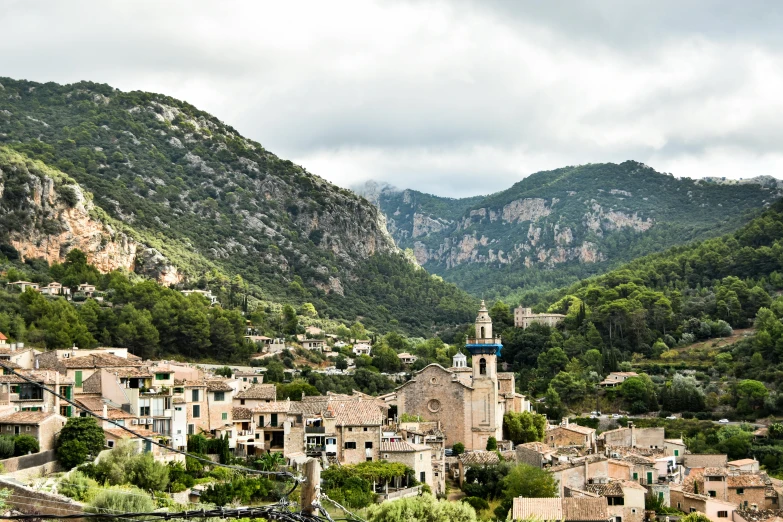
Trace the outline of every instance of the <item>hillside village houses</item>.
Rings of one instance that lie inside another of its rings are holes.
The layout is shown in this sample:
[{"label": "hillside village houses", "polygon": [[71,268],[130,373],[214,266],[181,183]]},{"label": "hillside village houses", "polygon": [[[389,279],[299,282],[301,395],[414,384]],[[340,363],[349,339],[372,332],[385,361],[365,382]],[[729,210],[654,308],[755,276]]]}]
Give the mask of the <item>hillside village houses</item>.
[{"label": "hillside village houses", "polygon": [[[495,334],[484,302],[474,324],[475,334],[465,344],[470,357],[458,351],[448,369],[434,363],[415,373],[392,392],[378,398],[362,393],[303,396],[300,400],[278,399],[277,385],[264,382],[264,369],[236,369],[226,378],[198,365],[171,361],[144,361],[122,348],[35,350],[0,335],[0,361],[34,381],[30,383],[14,374],[0,375],[0,434],[28,434],[38,439],[42,451],[53,448],[56,435],[70,416],[100,415],[109,448],[126,439],[160,459],[173,458],[165,449],[154,448],[143,437],[152,437],[178,449],[187,449],[187,436],[202,433],[210,437],[227,437],[230,449],[239,457],[279,451],[289,466],[298,467],[312,457],[326,466],[383,460],[402,463],[414,470],[416,480],[430,487],[434,494],[445,493],[447,477],[460,483],[470,468],[499,462],[524,463],[549,471],[557,481],[560,497],[553,499],[515,499],[508,519],[638,522],[644,520],[645,498],[653,495],[668,507],[705,513],[713,522],[758,522],[757,512],[781,509],[783,483],[767,476],[754,459],[730,461],[723,455],[691,455],[682,439],[665,438],[664,428],[639,428],[632,424],[601,432],[565,419],[547,426],[542,441],[516,445],[503,440],[502,418],[506,412],[533,411],[528,398],[516,392],[515,374],[498,371],[497,362],[503,343]],[[418,494],[419,488],[401,482],[387,485],[378,491],[382,500]],[[463,443],[467,451],[457,457],[446,455],[455,442]],[[497,438],[499,452],[485,451],[489,437]],[[78,408],[45,391],[37,383],[75,402]],[[415,361],[415,355],[397,354],[405,365]],[[404,413],[416,422],[399,422]],[[134,430],[134,435],[117,428],[117,424]],[[618,373],[616,381],[629,375]]]},{"label": "hillside village houses", "polygon": [[514,327],[525,329],[534,323],[542,324],[553,327],[562,321],[566,316],[562,314],[548,313],[539,314],[533,313],[531,308],[520,306],[514,309]]}]

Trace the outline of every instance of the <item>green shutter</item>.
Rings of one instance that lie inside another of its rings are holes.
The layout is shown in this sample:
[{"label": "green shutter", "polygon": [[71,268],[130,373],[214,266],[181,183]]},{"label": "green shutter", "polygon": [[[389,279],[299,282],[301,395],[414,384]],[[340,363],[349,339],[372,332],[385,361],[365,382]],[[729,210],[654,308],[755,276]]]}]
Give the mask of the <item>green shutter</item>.
[{"label": "green shutter", "polygon": [[675,457],[679,456],[679,450],[675,449],[674,451],[674,455]]},{"label": "green shutter", "polygon": [[75,370],[75,386],[78,387],[82,387],[82,372],[81,370],[77,370],[76,372]]},{"label": "green shutter", "polygon": [[633,474],[633,480],[638,480],[638,474],[639,473],[635,472]]},{"label": "green shutter", "polygon": [[647,472],[647,482],[648,484],[652,484],[653,480],[653,476],[652,472]]},{"label": "green shutter", "polygon": [[227,420],[227,413],[225,412],[223,413],[222,414],[222,420]]}]

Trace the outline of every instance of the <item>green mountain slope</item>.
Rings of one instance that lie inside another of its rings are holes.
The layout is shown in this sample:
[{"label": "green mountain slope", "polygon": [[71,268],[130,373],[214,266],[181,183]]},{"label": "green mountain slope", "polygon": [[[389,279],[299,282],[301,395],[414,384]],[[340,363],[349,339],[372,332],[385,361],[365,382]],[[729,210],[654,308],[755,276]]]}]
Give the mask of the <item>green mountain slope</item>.
[{"label": "green mountain slope", "polygon": [[780,195],[780,189],[772,183],[765,186],[754,184],[729,185],[716,182],[674,178],[631,160],[620,164],[592,164],[536,173],[515,184],[509,189],[485,197],[451,200],[409,190],[399,191],[389,187],[358,190],[368,194],[386,216],[389,229],[400,248],[410,248],[423,266],[475,294],[520,298],[533,291],[553,289],[608,269],[620,262],[692,240],[710,237],[735,230]]},{"label": "green mountain slope", "polygon": [[[413,321],[400,320],[400,327],[416,329],[439,323],[451,324],[469,320],[472,301],[457,289],[423,273],[403,257],[386,230],[383,216],[364,199],[331,184],[286,160],[280,159],[219,120],[185,102],[162,95],[142,92],[121,92],[109,86],[85,82],[65,86],[0,78],[0,145],[41,161],[73,181],[77,194],[92,193],[89,213],[106,217],[99,221],[121,227],[157,265],[176,267],[177,274],[164,282],[203,280],[207,274],[241,275],[249,285],[248,291],[261,300],[277,302],[312,302],[321,314],[348,321],[361,317],[386,329],[397,314],[407,317],[405,299],[422,295],[434,307]],[[36,228],[6,240],[20,252],[61,262],[68,250],[77,246],[58,232]],[[381,266],[397,284],[385,293],[371,294],[357,279],[357,274],[381,270]],[[139,269],[148,259],[126,252],[131,262],[122,264]],[[32,247],[43,235],[51,243],[46,251]],[[80,245],[94,262],[94,249]],[[34,185],[25,190],[35,195]],[[456,302],[441,305],[440,300]]]}]

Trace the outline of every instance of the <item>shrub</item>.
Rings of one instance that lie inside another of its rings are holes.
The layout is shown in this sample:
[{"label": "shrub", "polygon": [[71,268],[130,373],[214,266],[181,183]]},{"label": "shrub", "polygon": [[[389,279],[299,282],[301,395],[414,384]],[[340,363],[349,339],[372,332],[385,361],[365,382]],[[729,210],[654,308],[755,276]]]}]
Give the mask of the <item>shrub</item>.
[{"label": "shrub", "polygon": [[94,513],[99,513],[112,514],[117,513],[150,512],[156,509],[156,505],[152,498],[145,492],[137,488],[113,487],[98,490],[92,502],[90,510]]},{"label": "shrub", "polygon": [[98,483],[94,480],[78,470],[72,473],[61,481],[58,486],[58,492],[75,500],[82,502],[87,501],[91,490],[98,487]]},{"label": "shrub", "polygon": [[70,417],[60,432],[56,444],[56,455],[61,464],[67,469],[80,465],[91,457],[95,457],[104,448],[105,438],[103,430],[93,417]]},{"label": "shrub", "polygon": [[489,451],[493,451],[497,450],[497,441],[495,437],[489,437],[487,441],[486,450]]},{"label": "shrub", "polygon": [[14,456],[15,448],[15,442],[13,438],[5,436],[1,436],[0,439],[0,459],[10,458]]},{"label": "shrub", "polygon": [[459,442],[457,442],[452,446],[453,456],[457,456],[464,453],[465,451],[465,447],[463,443]]},{"label": "shrub", "polygon": [[489,509],[489,503],[485,499],[478,497],[465,497],[461,501],[467,503],[477,511],[477,512],[482,510]]},{"label": "shrub", "polygon": [[24,435],[24,434],[16,437],[14,441],[15,444],[14,455],[19,456],[26,455],[30,453],[39,453],[39,443],[37,439],[29,435]]}]

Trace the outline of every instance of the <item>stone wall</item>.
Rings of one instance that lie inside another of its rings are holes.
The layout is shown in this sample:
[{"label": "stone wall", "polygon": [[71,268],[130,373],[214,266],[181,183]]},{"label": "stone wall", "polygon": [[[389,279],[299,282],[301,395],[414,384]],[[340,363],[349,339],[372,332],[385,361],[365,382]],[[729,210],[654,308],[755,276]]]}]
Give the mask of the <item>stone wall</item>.
[{"label": "stone wall", "polygon": [[0,477],[0,487],[10,489],[12,493],[7,502],[8,505],[24,513],[31,514],[48,514],[58,516],[77,514],[83,513],[83,506],[69,498],[64,496],[35,490],[6,477]]},{"label": "stone wall", "polygon": [[56,459],[54,450],[48,450],[28,455],[0,460],[0,464],[2,464],[5,474],[9,474],[18,471],[47,464],[52,462]]}]

